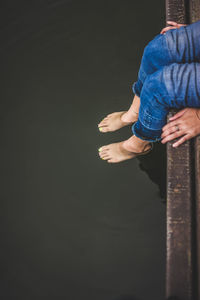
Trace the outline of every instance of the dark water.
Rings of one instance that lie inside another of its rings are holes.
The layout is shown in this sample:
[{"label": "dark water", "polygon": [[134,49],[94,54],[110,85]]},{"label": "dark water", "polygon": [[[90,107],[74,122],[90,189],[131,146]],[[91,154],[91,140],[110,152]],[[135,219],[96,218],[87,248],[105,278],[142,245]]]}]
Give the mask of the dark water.
[{"label": "dark water", "polygon": [[128,138],[131,133],[130,128],[125,128],[116,133],[100,134],[96,124],[109,112],[127,109],[132,100],[131,84],[135,81],[143,49],[146,43],[152,39],[164,25],[164,1],[94,0],[82,1],[50,0],[38,1],[10,1],[0,3],[1,105],[0,113],[1,127],[1,219],[1,284],[0,293],[1,299],[40,300],[62,299],[73,300],[85,299],[90,300],[109,300],[164,299],[165,277],[165,188],[165,147],[157,145],[149,156],[115,165],[109,165],[98,157],[97,149],[102,145]]}]

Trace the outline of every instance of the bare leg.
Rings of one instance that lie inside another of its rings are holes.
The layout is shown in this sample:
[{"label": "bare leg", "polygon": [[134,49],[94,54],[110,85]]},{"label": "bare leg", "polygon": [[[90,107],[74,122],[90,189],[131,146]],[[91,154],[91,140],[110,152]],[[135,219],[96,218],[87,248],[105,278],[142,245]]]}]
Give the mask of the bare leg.
[{"label": "bare leg", "polygon": [[126,113],[122,115],[121,119],[123,120],[121,121],[129,122],[127,121],[134,123],[132,122],[137,121],[138,117],[139,110],[140,106],[140,99],[136,94],[133,99],[133,101],[129,109]]},{"label": "bare leg", "polygon": [[123,127],[131,124],[138,120],[138,116],[140,104],[140,99],[139,97],[135,95],[132,103],[128,111],[115,112],[106,116],[98,125],[100,131],[105,133],[106,132],[112,132],[117,130]]},{"label": "bare leg", "polygon": [[131,159],[135,157],[140,153],[152,149],[150,142],[142,140],[137,137],[133,135],[127,140],[117,143],[110,144],[102,147],[99,149],[99,153],[100,157],[104,160],[107,160],[108,163],[117,163],[126,160]]}]

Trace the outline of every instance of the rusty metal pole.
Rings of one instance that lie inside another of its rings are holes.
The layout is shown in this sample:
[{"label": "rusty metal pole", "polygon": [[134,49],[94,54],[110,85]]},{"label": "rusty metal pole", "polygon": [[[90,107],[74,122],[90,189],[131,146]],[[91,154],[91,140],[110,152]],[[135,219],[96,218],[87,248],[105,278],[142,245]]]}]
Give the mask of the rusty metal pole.
[{"label": "rusty metal pole", "polygon": [[[195,231],[196,237],[196,265],[195,263],[196,269],[196,275],[197,295],[196,299],[200,300],[200,136],[199,136],[195,138],[195,194],[196,202],[195,200],[196,224],[196,233]],[[200,0],[190,0],[190,9],[189,7],[190,15],[190,19],[191,23],[196,22],[194,21],[200,20]]]},{"label": "rusty metal pole", "polygon": [[196,248],[197,260],[197,264],[196,262],[198,273],[197,278],[198,294],[198,298],[196,299],[200,300],[200,137],[197,137],[195,141],[195,174],[196,194],[196,242],[197,240],[196,244],[197,250]]},{"label": "rusty metal pole", "polygon": [[[192,184],[191,179],[192,167],[191,158],[192,155],[190,142],[185,143],[175,150],[172,146],[172,142],[167,144],[167,238],[166,278],[166,295],[167,299],[174,296],[182,300],[194,300],[193,295],[193,280],[192,244],[193,240],[192,239],[193,234],[192,231]],[[171,111],[169,115],[174,115]]]},{"label": "rusty metal pole", "polygon": [[189,14],[188,10],[189,0],[166,0],[166,21],[174,21],[178,23],[188,24],[188,20]]},{"label": "rusty metal pole", "polygon": [[[177,299],[186,300],[194,300],[193,277],[193,252],[192,245],[193,241],[192,222],[193,197],[191,172],[192,174],[192,152],[191,141],[188,141],[175,149],[171,146],[174,141],[167,144],[167,227],[167,231],[166,242],[167,246],[166,269],[166,296],[168,300],[171,297],[177,297]],[[166,21],[172,20],[178,23],[189,23],[189,17],[188,4],[190,3],[183,0],[166,0]],[[171,110],[168,116],[168,118],[175,114],[176,110]]]}]

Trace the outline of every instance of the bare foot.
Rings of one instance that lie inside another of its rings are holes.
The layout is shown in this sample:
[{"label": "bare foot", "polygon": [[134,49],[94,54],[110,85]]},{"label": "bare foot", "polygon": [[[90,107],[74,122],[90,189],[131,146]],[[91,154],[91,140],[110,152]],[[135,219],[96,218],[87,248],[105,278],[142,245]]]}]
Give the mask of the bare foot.
[{"label": "bare foot", "polygon": [[125,126],[130,125],[136,121],[137,121],[138,115],[137,113],[131,113],[126,111],[122,111],[120,112],[115,112],[106,116],[98,125],[100,131],[104,133],[107,132],[112,132],[117,130]]},{"label": "bare foot", "polygon": [[104,160],[107,160],[108,163],[117,163],[126,160],[131,159],[139,155],[146,154],[152,149],[152,145],[147,141],[143,141],[136,137],[137,136],[132,136],[132,137],[125,141],[104,146],[99,149],[99,153],[100,157]]}]

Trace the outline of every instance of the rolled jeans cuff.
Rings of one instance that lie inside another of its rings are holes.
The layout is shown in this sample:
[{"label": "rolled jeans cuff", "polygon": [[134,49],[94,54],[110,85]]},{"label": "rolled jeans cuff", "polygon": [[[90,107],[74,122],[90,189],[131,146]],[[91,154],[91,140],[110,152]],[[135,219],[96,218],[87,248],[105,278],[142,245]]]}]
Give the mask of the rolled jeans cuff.
[{"label": "rolled jeans cuff", "polygon": [[145,127],[141,123],[138,118],[138,121],[133,124],[132,127],[132,131],[134,135],[142,140],[148,141],[151,142],[157,142],[161,140],[161,138],[162,130],[152,130]]},{"label": "rolled jeans cuff", "polygon": [[143,85],[141,81],[138,79],[138,81],[133,83],[132,88],[133,93],[139,97],[140,97],[141,90]]}]

